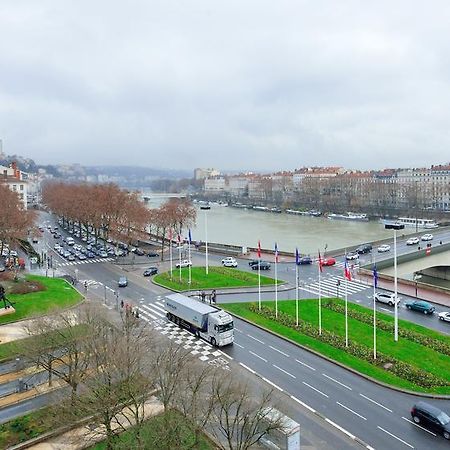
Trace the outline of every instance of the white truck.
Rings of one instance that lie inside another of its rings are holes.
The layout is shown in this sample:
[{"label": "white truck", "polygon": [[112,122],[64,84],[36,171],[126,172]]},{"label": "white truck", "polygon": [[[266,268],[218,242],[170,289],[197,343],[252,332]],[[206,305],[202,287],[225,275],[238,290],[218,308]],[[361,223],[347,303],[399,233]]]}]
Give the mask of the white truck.
[{"label": "white truck", "polygon": [[187,329],[194,333],[197,337],[201,337],[211,343],[211,345],[221,347],[227,345],[232,344],[234,340],[233,320],[230,314],[216,307],[196,300],[181,294],[173,294],[166,296],[165,307],[167,314],[167,318],[178,325]]}]

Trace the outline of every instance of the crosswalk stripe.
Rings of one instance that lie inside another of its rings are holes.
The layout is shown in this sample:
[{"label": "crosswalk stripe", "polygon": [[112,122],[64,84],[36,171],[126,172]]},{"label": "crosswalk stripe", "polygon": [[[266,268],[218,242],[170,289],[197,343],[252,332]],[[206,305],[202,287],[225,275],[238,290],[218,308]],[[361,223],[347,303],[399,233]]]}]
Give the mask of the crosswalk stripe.
[{"label": "crosswalk stripe", "polygon": [[141,308],[140,307],[140,312],[143,317],[148,316],[152,319],[154,320],[158,319],[156,318],[158,317],[154,316],[147,311],[146,311]]},{"label": "crosswalk stripe", "polygon": [[162,303],[158,301],[155,302],[155,303],[163,308],[165,308],[165,305]]},{"label": "crosswalk stripe", "polygon": [[165,309],[160,307],[155,304],[152,304],[153,307],[165,313],[166,313],[166,310]]},{"label": "crosswalk stripe", "polygon": [[164,317],[164,315],[159,312],[152,309],[151,309],[149,305],[141,305],[141,308],[144,308],[148,310],[152,313],[158,315],[160,317]]}]

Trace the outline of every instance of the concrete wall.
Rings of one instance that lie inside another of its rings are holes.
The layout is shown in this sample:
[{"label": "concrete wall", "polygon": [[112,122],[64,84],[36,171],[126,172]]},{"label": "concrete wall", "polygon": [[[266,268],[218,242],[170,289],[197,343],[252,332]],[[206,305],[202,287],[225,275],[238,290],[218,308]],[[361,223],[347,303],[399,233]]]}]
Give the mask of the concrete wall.
[{"label": "concrete wall", "polygon": [[423,270],[422,270],[418,273],[428,276],[445,280],[449,280],[450,282],[450,267],[448,266],[439,266],[437,267],[433,267]]}]

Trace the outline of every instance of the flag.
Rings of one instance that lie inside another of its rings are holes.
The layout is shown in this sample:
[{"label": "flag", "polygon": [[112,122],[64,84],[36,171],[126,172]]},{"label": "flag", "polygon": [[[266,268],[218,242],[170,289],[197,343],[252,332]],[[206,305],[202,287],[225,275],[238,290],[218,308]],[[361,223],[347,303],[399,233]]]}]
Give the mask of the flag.
[{"label": "flag", "polygon": [[275,245],[275,262],[278,263],[278,247],[276,242]]},{"label": "flag", "polygon": [[377,288],[378,282],[378,274],[376,265],[374,265],[373,270],[373,283],[375,288]]},{"label": "flag", "polygon": [[318,253],[318,261],[320,272],[324,271],[323,270],[322,265],[323,267],[323,262],[320,254],[320,250]]},{"label": "flag", "polygon": [[351,275],[350,269],[349,269],[347,261],[345,261],[344,274],[345,278],[349,281],[351,281],[352,280]]},{"label": "flag", "polygon": [[168,234],[168,238],[171,242],[172,241],[173,235],[172,229],[170,227]]},{"label": "flag", "polygon": [[181,237],[179,233],[177,236],[177,241],[179,245],[181,242]]},{"label": "flag", "polygon": [[188,236],[189,244],[191,244],[192,240],[191,230],[189,228]]},{"label": "flag", "polygon": [[295,259],[296,257],[296,265],[299,265],[300,263],[300,259],[299,255],[298,248],[296,248]]},{"label": "flag", "polygon": [[258,240],[258,244],[257,253],[259,260],[261,257],[261,245],[260,240]]}]

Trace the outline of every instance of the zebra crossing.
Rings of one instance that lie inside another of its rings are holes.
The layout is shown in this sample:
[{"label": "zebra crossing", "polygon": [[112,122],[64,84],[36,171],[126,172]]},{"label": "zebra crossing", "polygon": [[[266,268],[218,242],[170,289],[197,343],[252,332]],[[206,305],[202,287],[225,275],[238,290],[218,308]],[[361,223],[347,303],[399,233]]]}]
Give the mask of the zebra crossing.
[{"label": "zebra crossing", "polygon": [[83,286],[92,287],[102,285],[102,283],[95,280],[89,279],[87,280],[79,280],[79,281]]},{"label": "zebra crossing", "polygon": [[[372,287],[370,284],[366,284],[356,280],[348,281],[342,276],[332,276],[330,277],[322,277],[320,285],[320,292],[322,296],[328,296],[333,297],[342,296],[345,292],[347,282],[348,295],[358,293]],[[301,287],[302,290],[318,295],[319,295],[319,281]]]},{"label": "zebra crossing", "polygon": [[74,261],[64,262],[58,265],[61,267],[77,265],[95,263],[100,263],[105,262],[114,261],[114,258],[110,257],[111,258],[102,258],[90,259],[82,261]]},{"label": "zebra crossing", "polygon": [[[352,270],[355,269],[355,270],[359,268],[360,266],[360,265],[359,261],[348,261],[347,263],[348,267]],[[345,261],[336,261],[335,265],[333,266],[343,268],[345,267]]]}]

